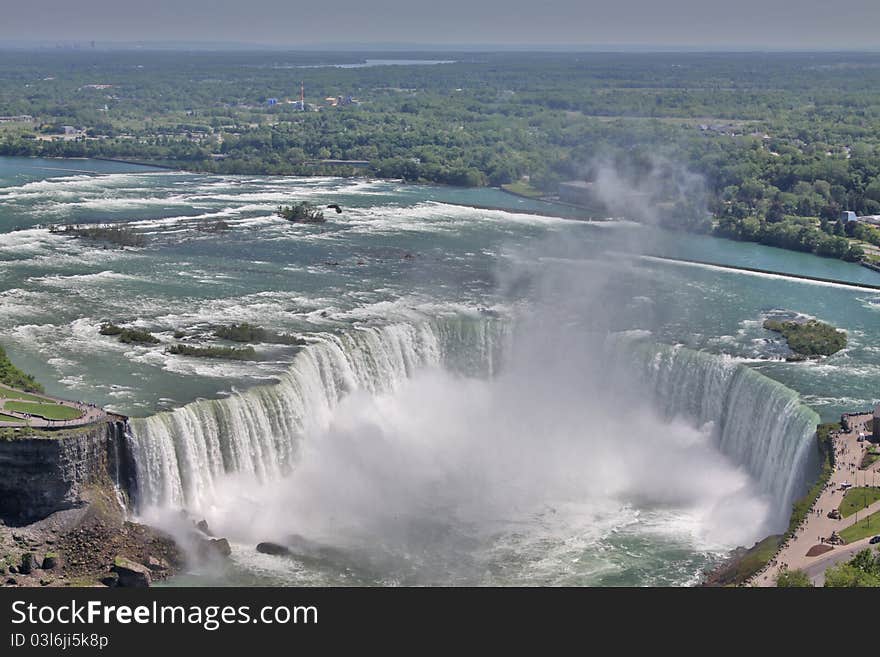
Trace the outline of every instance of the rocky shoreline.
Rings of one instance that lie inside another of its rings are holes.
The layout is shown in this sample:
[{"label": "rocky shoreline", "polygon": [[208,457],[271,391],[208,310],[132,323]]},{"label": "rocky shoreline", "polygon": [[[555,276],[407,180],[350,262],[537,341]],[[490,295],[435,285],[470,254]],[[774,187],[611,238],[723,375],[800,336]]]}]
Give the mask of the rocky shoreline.
[{"label": "rocky shoreline", "polygon": [[129,521],[126,510],[120,505],[114,491],[96,485],[84,491],[81,506],[56,512],[39,521],[19,527],[0,526],[0,573],[4,586],[36,587],[41,586],[148,586],[154,581],[161,580],[179,571],[185,563],[184,555],[171,536],[153,528]]}]

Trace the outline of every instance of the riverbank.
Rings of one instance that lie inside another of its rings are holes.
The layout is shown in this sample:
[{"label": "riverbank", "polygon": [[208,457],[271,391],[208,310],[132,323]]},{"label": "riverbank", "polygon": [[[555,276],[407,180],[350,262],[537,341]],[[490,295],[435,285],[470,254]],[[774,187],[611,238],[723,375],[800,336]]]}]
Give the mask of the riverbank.
[{"label": "riverbank", "polygon": [[83,159],[91,159],[99,161],[112,162],[116,163],[154,168],[172,171],[178,171],[185,170],[181,166],[172,164],[163,161],[161,162],[157,161],[104,157],[92,157]]}]

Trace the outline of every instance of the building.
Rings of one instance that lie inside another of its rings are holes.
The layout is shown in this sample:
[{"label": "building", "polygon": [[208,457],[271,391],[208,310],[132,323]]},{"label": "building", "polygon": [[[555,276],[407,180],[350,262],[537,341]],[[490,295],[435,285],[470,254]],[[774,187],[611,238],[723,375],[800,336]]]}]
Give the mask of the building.
[{"label": "building", "polygon": [[852,221],[858,221],[858,218],[855,212],[851,211],[842,211],[840,215],[839,220],[844,223]]}]

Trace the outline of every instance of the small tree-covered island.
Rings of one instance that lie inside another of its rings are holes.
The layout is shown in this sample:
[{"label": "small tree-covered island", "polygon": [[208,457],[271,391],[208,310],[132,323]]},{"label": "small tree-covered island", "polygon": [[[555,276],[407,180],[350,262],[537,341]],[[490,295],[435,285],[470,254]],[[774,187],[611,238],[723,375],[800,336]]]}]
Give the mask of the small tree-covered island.
[{"label": "small tree-covered island", "polygon": [[790,359],[800,360],[824,356],[830,356],[844,349],[847,344],[847,334],[826,323],[814,319],[802,321],[766,319],[763,324],[763,328],[782,334],[793,354]]},{"label": "small tree-covered island", "polygon": [[323,211],[315,208],[307,202],[300,202],[293,205],[285,206],[279,206],[276,214],[282,218],[295,223],[323,223],[326,221]]}]

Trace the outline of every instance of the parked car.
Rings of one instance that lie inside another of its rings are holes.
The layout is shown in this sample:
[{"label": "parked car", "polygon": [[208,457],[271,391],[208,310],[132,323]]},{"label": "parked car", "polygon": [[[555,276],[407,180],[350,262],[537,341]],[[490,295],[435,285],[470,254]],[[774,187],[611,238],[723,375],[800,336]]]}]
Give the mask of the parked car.
[{"label": "parked car", "polygon": [[880,543],[880,535],[875,535],[877,536],[873,536],[869,541],[869,544],[876,544]]},{"label": "parked car", "polygon": [[841,515],[838,509],[832,509],[832,510],[828,512],[827,516],[832,519],[836,520],[841,519]]}]

